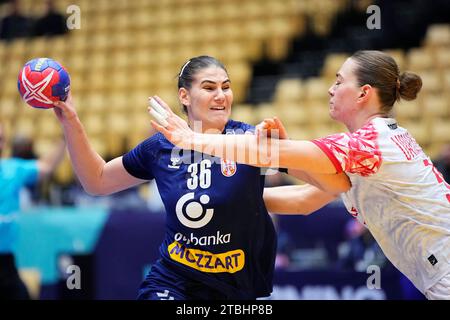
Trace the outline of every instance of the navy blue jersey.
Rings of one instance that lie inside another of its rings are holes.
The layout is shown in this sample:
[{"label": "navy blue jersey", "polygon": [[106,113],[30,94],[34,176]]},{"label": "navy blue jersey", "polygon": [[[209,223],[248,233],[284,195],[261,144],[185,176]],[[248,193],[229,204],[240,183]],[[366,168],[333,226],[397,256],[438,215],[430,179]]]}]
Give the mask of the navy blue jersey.
[{"label": "navy blue jersey", "polygon": [[[271,294],[274,263],[276,251],[276,236],[272,221],[263,202],[264,178],[260,168],[239,164],[188,150],[177,149],[162,134],[158,133],[143,142],[122,157],[124,166],[132,176],[143,179],[155,179],[167,213],[165,238],[160,248],[161,258],[157,263],[159,274],[164,274],[164,268],[170,276],[175,272],[186,279],[190,279],[221,291],[229,298],[255,298]],[[241,134],[254,128],[249,125],[231,120],[226,125],[224,134]]]}]

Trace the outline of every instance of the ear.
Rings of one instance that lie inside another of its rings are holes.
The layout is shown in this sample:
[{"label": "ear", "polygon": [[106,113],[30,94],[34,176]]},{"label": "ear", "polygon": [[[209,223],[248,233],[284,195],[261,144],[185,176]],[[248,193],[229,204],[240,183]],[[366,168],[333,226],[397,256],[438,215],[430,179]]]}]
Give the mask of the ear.
[{"label": "ear", "polygon": [[187,89],[182,87],[183,88],[180,88],[178,92],[180,102],[184,105],[187,106],[191,105],[190,104],[190,97]]},{"label": "ear", "polygon": [[360,102],[364,102],[368,101],[372,93],[373,88],[372,87],[371,85],[365,84],[367,85],[363,85],[360,89],[360,93],[359,93],[357,101]]}]

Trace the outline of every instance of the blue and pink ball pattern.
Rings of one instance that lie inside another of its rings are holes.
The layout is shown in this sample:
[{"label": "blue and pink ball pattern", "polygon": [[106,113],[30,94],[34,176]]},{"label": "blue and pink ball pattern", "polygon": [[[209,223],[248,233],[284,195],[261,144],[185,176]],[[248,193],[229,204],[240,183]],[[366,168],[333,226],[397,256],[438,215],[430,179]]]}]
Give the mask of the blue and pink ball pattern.
[{"label": "blue and pink ball pattern", "polygon": [[43,108],[47,109],[53,107],[53,102],[66,100],[70,89],[70,77],[67,71],[61,64],[54,60],[49,58],[37,58],[27,62],[20,71],[18,77],[18,89],[21,96],[24,101],[31,106],[37,108]]}]

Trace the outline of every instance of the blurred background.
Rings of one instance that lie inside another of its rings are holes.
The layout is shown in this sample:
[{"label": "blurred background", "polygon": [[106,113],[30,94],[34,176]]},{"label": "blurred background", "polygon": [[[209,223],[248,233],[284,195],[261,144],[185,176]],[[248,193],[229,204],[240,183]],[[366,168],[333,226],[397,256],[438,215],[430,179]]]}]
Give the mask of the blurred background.
[{"label": "blurred background", "polygon": [[[152,0],[32,0],[6,1],[0,2],[0,119],[8,138],[3,155],[33,158],[48,153],[61,136],[61,130],[52,110],[35,110],[22,101],[17,91],[17,75],[24,63],[35,57],[50,57],[60,62],[69,72],[75,105],[93,146],[107,160],[122,155],[148,136],[150,127],[146,110],[148,96],[158,94],[181,114],[177,97],[177,75],[181,66],[192,56],[211,55],[223,61],[229,73],[235,98],[232,118],[255,125],[266,117],[277,115],[284,123],[292,139],[312,139],[347,129],[329,118],[327,90],[334,81],[336,72],[348,56],[358,49],[384,50],[395,58],[401,70],[413,71],[422,77],[423,87],[418,99],[397,105],[396,116],[400,124],[408,129],[448,179],[450,169],[450,1],[402,0],[395,1],[341,0]],[[24,189],[21,200],[20,235],[16,256],[22,277],[34,299],[136,299],[138,285],[158,255],[158,248],[164,234],[164,211],[154,184],[150,183],[107,197],[91,197],[81,190],[67,157],[52,177],[34,188]],[[371,236],[346,211],[339,200],[310,216],[274,217],[279,239],[274,291],[270,299],[423,299],[422,295],[388,262]],[[65,269],[72,264],[80,266],[82,273],[82,289],[69,290],[65,282],[70,275]],[[381,267],[381,289],[368,289],[366,284],[371,264]],[[378,5],[381,29],[368,29],[367,20],[375,13],[366,11],[370,5]],[[300,183],[282,174],[267,178],[267,185]]]}]

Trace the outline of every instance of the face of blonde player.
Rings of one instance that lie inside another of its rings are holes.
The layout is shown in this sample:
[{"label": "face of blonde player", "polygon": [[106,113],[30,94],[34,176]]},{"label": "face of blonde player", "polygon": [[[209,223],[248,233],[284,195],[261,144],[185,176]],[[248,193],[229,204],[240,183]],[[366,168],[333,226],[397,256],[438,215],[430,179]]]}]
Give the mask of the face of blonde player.
[{"label": "face of blonde player", "polygon": [[361,91],[354,73],[356,66],[355,62],[350,57],[341,67],[337,73],[335,83],[329,88],[328,93],[330,95],[329,104],[330,117],[347,125],[351,122],[359,106],[356,103]]},{"label": "face of blonde player", "polygon": [[230,81],[226,72],[221,67],[212,66],[199,70],[195,76],[190,89],[181,88],[179,92],[180,101],[187,107],[189,124],[192,128],[197,129],[198,124],[194,125],[194,121],[201,121],[202,129],[203,132],[218,133],[222,132],[230,117],[233,98]]}]

